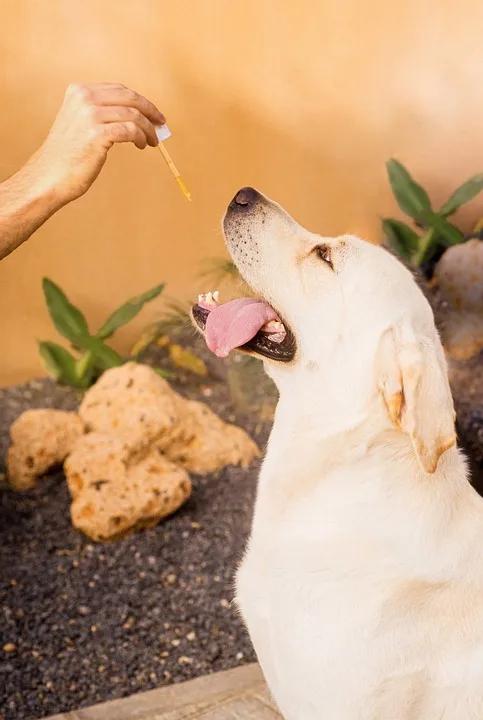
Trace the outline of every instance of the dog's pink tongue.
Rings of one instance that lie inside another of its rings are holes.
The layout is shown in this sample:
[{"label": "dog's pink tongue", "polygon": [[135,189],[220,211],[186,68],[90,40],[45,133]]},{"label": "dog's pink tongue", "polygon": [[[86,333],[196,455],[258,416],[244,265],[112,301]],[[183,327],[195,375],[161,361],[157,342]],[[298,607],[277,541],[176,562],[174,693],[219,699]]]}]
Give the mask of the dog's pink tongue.
[{"label": "dog's pink tongue", "polygon": [[243,345],[253,338],[268,321],[279,319],[273,309],[268,305],[252,298],[241,298],[218,306],[211,310],[207,318],[205,334],[207,344],[210,350],[219,357],[225,357],[234,349]]}]

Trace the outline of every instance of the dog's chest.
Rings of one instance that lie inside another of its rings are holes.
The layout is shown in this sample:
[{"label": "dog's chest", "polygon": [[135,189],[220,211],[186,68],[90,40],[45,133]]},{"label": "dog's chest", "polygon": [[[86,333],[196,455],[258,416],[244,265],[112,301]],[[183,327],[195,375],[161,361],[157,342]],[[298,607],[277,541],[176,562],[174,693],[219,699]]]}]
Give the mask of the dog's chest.
[{"label": "dog's chest", "polygon": [[[353,608],[356,598],[361,609],[360,589],[367,577],[368,567],[373,565],[378,549],[371,537],[360,538],[354,543],[348,543],[343,535],[316,535],[312,541],[298,538],[288,532],[271,535],[268,527],[252,535],[246,554],[237,574],[237,600],[243,613],[257,620],[272,621],[279,616],[293,620],[300,614],[304,613],[306,617],[326,617],[329,626],[338,615],[342,616],[347,625],[347,612],[353,613]],[[374,606],[381,600],[379,591],[365,587],[367,600],[367,613],[373,612]]]},{"label": "dog's chest", "polygon": [[[237,582],[237,601],[268,684],[285,718],[319,718],[308,708],[303,710],[304,703],[319,703],[322,692],[326,717],[343,717],[337,714],[347,701],[344,688],[349,683],[352,689],[352,699],[364,697],[365,684],[372,680],[367,660],[367,636],[375,632],[374,602],[366,596],[358,600],[359,584],[357,577],[345,578],[333,571],[328,557],[319,557],[317,568],[308,552],[305,558],[295,550],[286,548],[283,554],[254,538],[238,573]],[[347,705],[347,717],[351,717],[352,708]]]},{"label": "dog's chest", "polygon": [[[288,514],[280,519],[258,507],[253,530],[248,549],[237,575],[236,598],[258,653],[265,651],[262,646],[270,644],[270,652],[274,651],[274,643],[291,655],[299,644],[308,648],[312,643],[317,654],[334,644],[328,652],[333,655],[337,648],[348,645],[341,641],[344,635],[351,635],[357,626],[368,628],[373,624],[376,609],[382,600],[383,590],[365,587],[363,598],[360,592],[379,550],[372,536],[359,537],[357,542],[348,539],[347,521],[325,518],[322,512],[315,521],[313,510]],[[323,641],[323,648],[317,647]]]},{"label": "dog's chest", "polygon": [[[318,698],[322,690],[326,703],[324,710],[337,712],[346,702],[344,689],[350,682],[353,702],[363,697],[368,685],[378,677],[378,669],[368,662],[368,639],[376,635],[380,608],[386,599],[387,587],[376,578],[374,583],[368,583],[367,578],[373,576],[374,565],[384,566],[388,559],[376,537],[351,516],[351,509],[315,498],[297,506],[280,516],[273,512],[261,496],[257,505],[252,534],[246,554],[238,573],[236,598],[269,685],[286,718],[319,717],[293,713],[291,704],[299,707],[304,698]],[[347,707],[347,717],[351,716],[352,709]]]}]

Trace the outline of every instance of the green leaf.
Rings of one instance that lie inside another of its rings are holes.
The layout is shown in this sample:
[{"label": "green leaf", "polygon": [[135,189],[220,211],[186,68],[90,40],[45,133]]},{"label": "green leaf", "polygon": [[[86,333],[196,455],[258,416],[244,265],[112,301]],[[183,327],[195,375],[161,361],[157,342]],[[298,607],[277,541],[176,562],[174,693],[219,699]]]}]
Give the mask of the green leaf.
[{"label": "green leaf", "polygon": [[455,212],[462,205],[472,199],[483,190],[483,173],[474,176],[457,188],[450,197],[439,210],[439,214],[447,217]]},{"label": "green leaf", "polygon": [[390,246],[403,258],[410,260],[412,255],[417,251],[420,238],[415,231],[403,222],[390,218],[384,218],[382,222],[383,230]]},{"label": "green leaf", "polygon": [[92,354],[93,364],[97,369],[105,370],[122,365],[123,361],[122,357],[114,350],[97,338],[91,337],[83,340],[83,348]]},{"label": "green leaf", "polygon": [[102,340],[109,338],[115,331],[129,322],[136,317],[146,303],[153,300],[160,295],[164,288],[164,284],[160,284],[155,287],[131,299],[114,311],[95,336]]},{"label": "green leaf", "polygon": [[42,284],[47,305],[50,315],[57,330],[63,337],[72,342],[78,344],[80,338],[89,336],[88,326],[84,315],[74,306],[70,302],[62,290],[53,282],[49,278],[44,278]]},{"label": "green leaf", "polygon": [[55,343],[51,342],[39,342],[39,351],[46,371],[60,383],[70,385],[76,387],[84,387],[83,383],[77,376],[75,359],[66,349]]},{"label": "green leaf", "polygon": [[463,233],[454,225],[441,216],[435,213],[428,213],[425,217],[427,225],[435,231],[434,242],[433,244],[439,242],[446,247],[464,242],[465,239]]},{"label": "green leaf", "polygon": [[90,351],[84,351],[80,358],[76,361],[76,365],[75,369],[78,380],[84,386],[88,386],[92,380],[94,373],[95,367],[92,354]]},{"label": "green leaf", "polygon": [[418,250],[414,253],[411,259],[411,262],[414,267],[421,267],[422,263],[426,259],[429,249],[435,245],[435,232],[434,228],[429,228],[427,231],[420,239]]},{"label": "green leaf", "polygon": [[414,180],[401,163],[394,159],[390,159],[386,164],[387,171],[392,190],[400,208],[404,213],[417,220],[422,220],[427,212],[432,213],[431,203],[426,191],[418,184]]}]

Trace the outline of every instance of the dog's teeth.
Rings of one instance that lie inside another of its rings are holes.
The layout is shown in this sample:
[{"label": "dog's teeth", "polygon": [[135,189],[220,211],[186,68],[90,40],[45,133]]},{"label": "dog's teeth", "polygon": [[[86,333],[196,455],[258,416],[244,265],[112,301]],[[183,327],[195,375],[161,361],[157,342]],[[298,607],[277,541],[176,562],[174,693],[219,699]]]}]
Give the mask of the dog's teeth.
[{"label": "dog's teeth", "polygon": [[219,304],[219,295],[218,290],[214,292],[209,292],[205,294],[200,294],[198,297],[198,304],[202,305],[207,310],[217,307]]},{"label": "dog's teeth", "polygon": [[270,335],[270,340],[274,342],[280,343],[284,340],[286,336],[286,332],[278,332],[280,333],[275,333]]},{"label": "dog's teeth", "polygon": [[284,327],[282,322],[278,320],[272,320],[268,322],[267,322],[263,328],[262,328],[265,332],[274,333],[279,333],[284,331]]}]

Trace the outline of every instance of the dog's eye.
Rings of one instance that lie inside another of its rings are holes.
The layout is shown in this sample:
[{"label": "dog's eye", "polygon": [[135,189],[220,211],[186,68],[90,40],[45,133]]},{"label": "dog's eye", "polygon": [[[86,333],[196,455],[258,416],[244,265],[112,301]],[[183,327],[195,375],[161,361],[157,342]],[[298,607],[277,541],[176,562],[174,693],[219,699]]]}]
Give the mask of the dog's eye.
[{"label": "dog's eye", "polygon": [[333,270],[333,264],[332,262],[330,249],[328,245],[320,245],[315,248],[315,252],[318,258],[328,265]]}]

